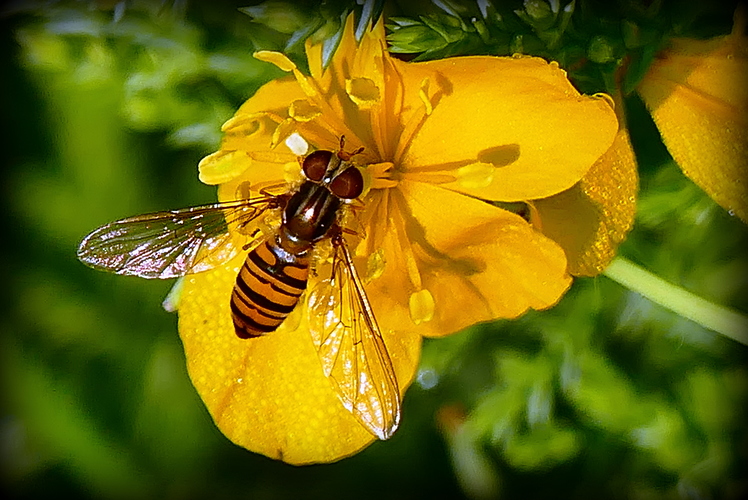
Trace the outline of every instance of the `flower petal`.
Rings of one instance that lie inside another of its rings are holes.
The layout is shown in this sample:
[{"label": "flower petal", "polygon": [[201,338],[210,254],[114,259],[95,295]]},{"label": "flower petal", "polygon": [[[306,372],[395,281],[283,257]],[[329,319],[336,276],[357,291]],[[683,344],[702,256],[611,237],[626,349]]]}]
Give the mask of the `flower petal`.
[{"label": "flower petal", "polygon": [[[367,292],[382,327],[402,331],[412,331],[425,336],[439,336],[449,334],[481,321],[517,317],[529,308],[544,309],[555,304],[570,284],[564,252],[558,245],[535,230],[521,217],[478,200],[427,184],[405,181],[396,189],[388,190],[391,200],[378,202],[388,208],[381,210],[373,209],[370,213],[379,220],[379,225],[358,248],[364,252],[373,243],[382,249],[385,265],[381,276],[367,284]],[[415,261],[416,271],[412,271],[409,254]],[[404,226],[404,233],[399,235],[396,225]],[[382,218],[382,210],[388,213],[386,218]]]},{"label": "flower petal", "polygon": [[639,93],[648,107],[668,149],[685,174],[719,204],[748,223],[748,179],[745,162],[748,157],[748,56],[748,37],[734,34],[706,41],[681,39],[672,41],[672,45],[652,66],[638,88]]},{"label": "flower petal", "polygon": [[[191,379],[219,428],[233,442],[250,450],[293,464],[335,461],[358,451],[375,439],[341,404],[329,381],[323,374],[321,364],[309,333],[305,307],[299,306],[276,331],[256,339],[241,339],[236,336],[232,323],[229,299],[243,257],[234,260],[227,266],[186,278],[179,307],[179,327],[186,354]],[[420,353],[420,338],[413,334],[394,337],[383,332],[402,392],[407,387],[416,369]]]},{"label": "flower petal", "polygon": [[285,117],[285,111],[293,101],[307,98],[296,80],[291,76],[287,76],[282,78],[271,81],[263,85],[255,92],[253,96],[243,103],[241,107],[237,110],[236,115],[250,115],[263,112],[273,112],[281,114]]},{"label": "flower petal", "polygon": [[570,189],[551,197],[533,201],[539,215],[542,232],[562,246],[566,252],[570,274],[580,276],[593,276],[602,272],[615,255],[617,248],[633,225],[636,208],[636,195],[638,188],[637,166],[627,130],[622,127],[610,149],[596,162],[581,181]]},{"label": "flower petal", "polygon": [[580,180],[590,167],[611,145],[618,129],[615,114],[607,99],[579,95],[557,64],[531,57],[499,57],[475,56],[454,58],[421,63],[399,63],[407,99],[411,109],[420,107],[416,97],[427,79],[436,105],[413,136],[400,162],[407,176],[451,173],[457,180],[444,185],[451,189],[485,199],[505,201],[519,201],[546,197],[567,189]]}]

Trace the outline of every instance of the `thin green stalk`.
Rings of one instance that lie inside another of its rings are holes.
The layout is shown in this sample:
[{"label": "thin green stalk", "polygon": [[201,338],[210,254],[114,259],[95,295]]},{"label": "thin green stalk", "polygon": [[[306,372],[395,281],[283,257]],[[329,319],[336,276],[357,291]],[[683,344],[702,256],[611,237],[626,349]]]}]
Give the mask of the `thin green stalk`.
[{"label": "thin green stalk", "polygon": [[731,309],[711,302],[668,282],[626,259],[621,257],[616,257],[604,272],[605,275],[624,286],[644,296],[653,302],[669,309],[679,315],[689,319],[706,328],[726,336],[744,345],[748,345],[748,317]]}]

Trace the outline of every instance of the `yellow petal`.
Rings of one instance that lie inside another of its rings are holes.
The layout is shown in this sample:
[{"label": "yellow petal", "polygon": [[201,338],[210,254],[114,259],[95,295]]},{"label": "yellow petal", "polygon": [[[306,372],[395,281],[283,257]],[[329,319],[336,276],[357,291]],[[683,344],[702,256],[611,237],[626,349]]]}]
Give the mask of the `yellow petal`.
[{"label": "yellow petal", "polygon": [[[617,119],[607,99],[582,96],[574,89],[558,66],[538,58],[526,58],[476,56],[447,59],[422,63],[398,63],[407,98],[414,109],[423,107],[416,101],[424,79],[429,78],[434,110],[416,130],[411,140],[406,132],[403,140],[407,141],[400,163],[409,178],[435,173],[452,173],[457,179],[444,187],[482,198],[503,201],[519,201],[550,196],[571,187],[611,145],[617,131]],[[459,170],[465,167],[478,164],[475,169]]]},{"label": "yellow petal", "polygon": [[[352,454],[375,440],[342,405],[323,372],[307,326],[304,307],[298,307],[277,331],[256,339],[239,339],[234,332],[228,300],[239,268],[243,260],[243,255],[222,268],[186,278],[179,308],[179,328],[187,359],[189,373],[193,383],[219,428],[233,442],[250,450],[293,464],[331,462]],[[402,390],[408,386],[417,366],[420,350],[420,338],[412,333],[393,337],[390,332],[382,331]]]},{"label": "yellow petal", "polygon": [[295,79],[291,75],[280,79],[273,80],[263,85],[237,110],[236,115],[248,115],[261,112],[275,111],[279,113],[284,112],[293,101],[305,98],[305,95]]},{"label": "yellow petal", "polygon": [[542,232],[562,246],[567,256],[570,274],[592,276],[602,272],[615,255],[617,248],[633,225],[636,206],[636,194],[638,187],[637,166],[626,129],[622,127],[612,146],[593,166],[580,183],[568,190],[551,197],[533,201],[541,222]]},{"label": "yellow petal", "polygon": [[748,178],[746,166],[748,149],[748,38],[736,33],[729,36],[705,41],[684,39],[674,40],[671,47],[660,55],[639,86],[638,91],[649,109],[668,149],[685,174],[722,206],[748,223]]},{"label": "yellow petal", "polygon": [[[564,252],[558,245],[535,230],[519,216],[466,196],[427,184],[405,181],[396,189],[388,190],[390,200],[380,200],[370,213],[373,226],[359,249],[365,253],[371,244],[383,251],[384,268],[381,276],[367,284],[367,291],[381,326],[401,331],[412,331],[425,336],[437,336],[449,334],[478,322],[518,316],[530,308],[543,309],[555,304],[570,284]],[[420,287],[411,277],[407,255],[413,255],[419,275]],[[404,235],[399,235],[397,225],[403,226]]]}]

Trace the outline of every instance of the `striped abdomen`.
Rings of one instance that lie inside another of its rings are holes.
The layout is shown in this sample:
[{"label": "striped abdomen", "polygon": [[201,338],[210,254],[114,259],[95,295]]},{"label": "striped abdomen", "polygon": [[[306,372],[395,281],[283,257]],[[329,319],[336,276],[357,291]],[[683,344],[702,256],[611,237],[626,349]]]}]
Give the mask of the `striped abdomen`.
[{"label": "striped abdomen", "polygon": [[306,287],[309,267],[309,255],[298,256],[287,252],[278,246],[274,238],[269,238],[249,253],[239,273],[232,293],[231,302],[232,316],[237,335],[242,338],[256,337],[275,330],[294,308]]}]

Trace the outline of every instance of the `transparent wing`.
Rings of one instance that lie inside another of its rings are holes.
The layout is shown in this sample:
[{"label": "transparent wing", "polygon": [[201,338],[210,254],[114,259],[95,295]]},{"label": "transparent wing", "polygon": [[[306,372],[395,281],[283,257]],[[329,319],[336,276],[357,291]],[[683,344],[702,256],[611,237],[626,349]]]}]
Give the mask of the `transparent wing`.
[{"label": "transparent wing", "polygon": [[86,236],[79,246],[77,255],[82,262],[96,269],[127,275],[162,279],[178,277],[211,269],[226,262],[236,255],[247,241],[247,232],[242,229],[271,207],[278,206],[278,197],[262,197],[253,199],[207,205],[177,210],[152,213],[123,219],[104,225]]},{"label": "transparent wing", "polygon": [[380,439],[389,439],[399,424],[401,402],[399,389],[393,366],[359,277],[342,237],[333,240],[335,252],[333,259],[331,279],[322,282],[310,293],[309,306],[311,332],[326,376],[330,379],[342,403],[366,428]]}]

